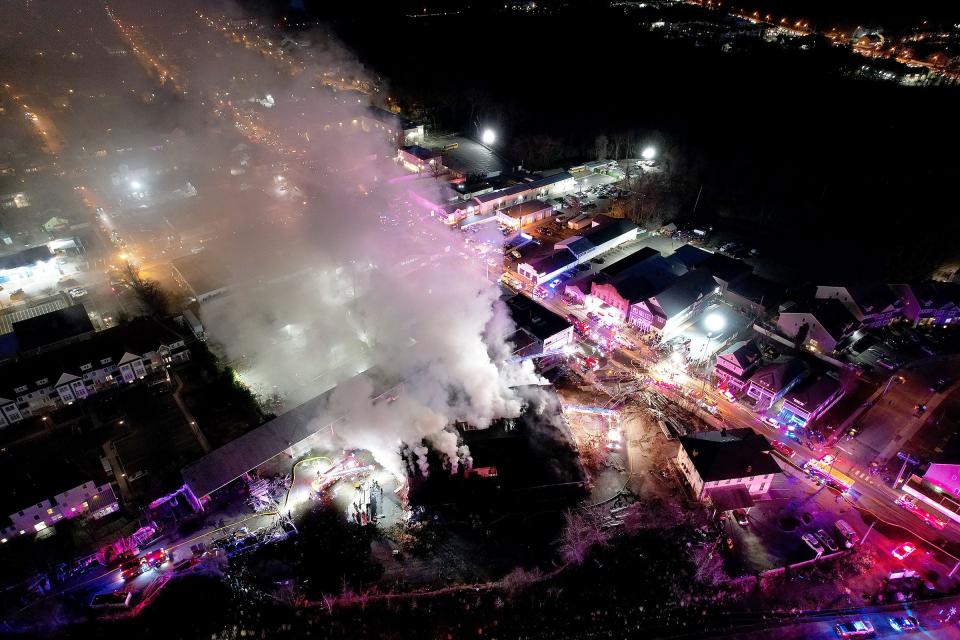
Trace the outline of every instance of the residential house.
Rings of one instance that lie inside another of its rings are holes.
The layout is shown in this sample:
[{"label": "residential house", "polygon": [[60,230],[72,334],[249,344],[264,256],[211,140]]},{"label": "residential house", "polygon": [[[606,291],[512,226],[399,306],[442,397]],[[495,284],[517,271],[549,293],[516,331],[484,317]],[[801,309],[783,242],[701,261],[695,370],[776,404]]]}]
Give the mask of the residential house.
[{"label": "residential house", "polygon": [[760,351],[752,341],[739,341],[730,345],[717,355],[714,371],[714,376],[718,386],[731,396],[741,393],[749,383],[750,377],[758,368],[762,362]]},{"label": "residential house", "polygon": [[758,412],[768,409],[778,401],[806,375],[806,368],[800,360],[795,358],[791,358],[784,361],[771,363],[758,369],[750,378],[746,393],[746,397],[754,399],[754,410]]},{"label": "residential house", "polygon": [[834,378],[827,375],[822,375],[799,384],[789,391],[784,397],[784,401],[777,419],[784,424],[804,427],[828,411],[844,394],[844,389],[840,382]]},{"label": "residential house", "polygon": [[676,462],[696,498],[702,501],[715,492],[745,491],[747,500],[768,492],[776,475],[783,472],[770,452],[771,447],[768,439],[748,428],[700,432],[681,437]]},{"label": "residential house", "polygon": [[815,297],[819,299],[835,299],[840,301],[865,328],[885,326],[903,315],[903,302],[897,294],[889,285],[877,283],[837,286],[818,286]]},{"label": "residential house", "polygon": [[915,325],[944,325],[956,323],[960,317],[960,284],[946,282],[927,281],[915,284],[895,284],[890,286],[899,296],[903,304],[903,315]]},{"label": "residential house", "polygon": [[53,495],[44,492],[44,488],[36,486],[29,486],[14,491],[12,495],[6,497],[4,502],[8,509],[19,509],[8,515],[2,529],[2,543],[19,536],[30,535],[40,532],[62,520],[80,517],[98,519],[115,512],[119,509],[119,503],[112,486],[109,482],[97,483],[93,481],[87,481],[74,487]]},{"label": "residential house", "polygon": [[777,321],[777,328],[786,337],[800,341],[803,346],[811,350],[829,354],[835,352],[840,344],[852,335],[859,328],[860,323],[840,301],[835,299],[821,299],[805,303],[781,312]]},{"label": "residential house", "polygon": [[167,365],[188,360],[190,355],[183,338],[152,319],[142,318],[98,333],[76,342],[0,366],[0,427],[20,421],[29,416],[82,400],[105,389],[132,383],[147,376],[150,372],[164,369]]}]

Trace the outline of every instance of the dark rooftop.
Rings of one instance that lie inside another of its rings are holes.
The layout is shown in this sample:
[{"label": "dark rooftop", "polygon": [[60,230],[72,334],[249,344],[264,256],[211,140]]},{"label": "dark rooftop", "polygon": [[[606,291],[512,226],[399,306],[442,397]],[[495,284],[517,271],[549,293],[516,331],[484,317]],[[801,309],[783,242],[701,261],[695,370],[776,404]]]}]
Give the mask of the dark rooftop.
[{"label": "dark rooftop", "polygon": [[616,276],[622,272],[642,263],[649,259],[660,255],[660,252],[650,247],[646,246],[605,267],[599,271],[599,275],[610,277]]},{"label": "dark rooftop", "polygon": [[784,361],[771,363],[756,371],[750,379],[752,383],[772,393],[777,393],[800,377],[804,375],[806,368],[802,361],[796,358],[792,358]]},{"label": "dark rooftop", "polygon": [[796,407],[809,411],[815,409],[823,404],[840,389],[841,385],[836,379],[825,375],[821,375],[811,381],[799,385],[793,389],[786,395],[785,400]]},{"label": "dark rooftop", "polygon": [[693,269],[713,255],[709,252],[692,245],[687,244],[678,248],[674,253],[669,256],[670,260],[680,263],[689,270]]},{"label": "dark rooftop", "polygon": [[0,271],[33,265],[38,262],[48,260],[54,257],[46,245],[25,249],[17,253],[0,256]]},{"label": "dark rooftop", "polygon": [[749,428],[702,432],[680,437],[680,442],[700,476],[705,482],[716,481],[770,474],[781,473],[781,468],[769,453],[771,447],[768,439]]},{"label": "dark rooftop", "polygon": [[552,205],[538,199],[533,199],[502,209],[500,213],[510,217],[519,218],[525,215],[539,212],[545,209],[552,209]]},{"label": "dark rooftop", "polygon": [[567,320],[523,295],[516,295],[504,301],[516,326],[530,333],[542,342],[571,326]]},{"label": "dark rooftop", "polygon": [[12,323],[13,332],[16,336],[19,350],[23,352],[27,352],[83,336],[94,332],[94,328],[83,304],[79,304],[55,311]]},{"label": "dark rooftop", "polygon": [[86,365],[102,366],[101,361],[108,358],[112,364],[117,364],[126,352],[141,355],[154,350],[161,345],[168,345],[181,339],[179,335],[152,319],[141,318],[91,335],[87,338],[16,361],[9,362],[0,367],[0,397],[12,399],[20,395],[14,389],[25,385],[29,391],[46,386],[35,384],[39,380],[48,379],[50,385],[54,385],[63,374],[82,378]]},{"label": "dark rooftop", "polygon": [[704,296],[712,294],[718,286],[710,273],[705,271],[696,270],[679,277],[673,284],[661,292],[655,295],[656,302],[665,313],[667,318],[673,317],[683,312]]},{"label": "dark rooftop", "polygon": [[785,287],[773,281],[750,272],[744,276],[733,281],[728,286],[728,290],[766,309],[776,308],[782,301],[785,294]]},{"label": "dark rooftop", "polygon": [[577,261],[576,257],[568,249],[564,248],[540,258],[534,260],[529,263],[538,273],[551,273],[575,265]]},{"label": "dark rooftop", "polygon": [[832,298],[814,300],[808,303],[789,310],[785,313],[810,313],[824,329],[832,336],[838,340],[854,329],[859,322],[840,301]]},{"label": "dark rooftop", "polygon": [[752,273],[753,269],[750,265],[742,261],[718,253],[714,253],[698,264],[695,268],[706,270],[718,279],[728,283],[733,282],[740,278]]}]

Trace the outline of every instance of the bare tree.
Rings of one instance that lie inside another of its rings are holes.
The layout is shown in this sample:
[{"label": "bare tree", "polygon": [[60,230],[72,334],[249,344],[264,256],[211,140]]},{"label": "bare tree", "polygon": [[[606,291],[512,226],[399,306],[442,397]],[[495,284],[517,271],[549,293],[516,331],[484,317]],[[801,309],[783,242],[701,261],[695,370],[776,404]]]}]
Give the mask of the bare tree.
[{"label": "bare tree", "polygon": [[594,144],[594,152],[596,157],[601,160],[607,158],[609,150],[609,140],[605,134],[601,134],[596,137]]},{"label": "bare tree", "polygon": [[170,301],[166,291],[162,289],[157,281],[143,278],[138,267],[128,260],[123,266],[122,271],[124,277],[140,301],[151,315],[160,318],[166,317],[169,311]]}]

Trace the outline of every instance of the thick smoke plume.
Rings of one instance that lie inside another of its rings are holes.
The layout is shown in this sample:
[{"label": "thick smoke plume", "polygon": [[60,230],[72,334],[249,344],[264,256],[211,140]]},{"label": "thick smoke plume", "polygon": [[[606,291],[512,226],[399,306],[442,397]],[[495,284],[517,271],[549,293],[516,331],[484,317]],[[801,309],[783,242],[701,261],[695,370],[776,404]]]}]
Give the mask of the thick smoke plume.
[{"label": "thick smoke plume", "polygon": [[[401,172],[392,160],[397,148],[382,130],[363,131],[368,100],[316,88],[308,79],[268,87],[275,105],[261,110],[267,123],[283,112],[283,147],[301,149],[298,159],[271,177],[278,186],[273,203],[266,209],[237,211],[228,238],[205,251],[230,274],[232,293],[205,304],[201,314],[214,340],[260,396],[279,395],[289,407],[337,386],[317,420],[318,428],[335,421],[331,434],[345,446],[367,449],[397,477],[405,473],[400,448],[406,445],[419,473],[427,473],[427,446],[439,453],[452,473],[470,463],[469,453],[449,426],[458,420],[483,429],[496,418],[518,416],[524,403],[512,386],[537,382],[531,363],[509,364],[507,338],[513,327],[498,301],[499,291],[459,233],[448,229],[408,197],[412,188],[436,202],[438,182],[431,177],[396,181]],[[395,395],[381,398],[382,388],[402,384]],[[376,375],[356,378],[356,374],[376,366]]]}]

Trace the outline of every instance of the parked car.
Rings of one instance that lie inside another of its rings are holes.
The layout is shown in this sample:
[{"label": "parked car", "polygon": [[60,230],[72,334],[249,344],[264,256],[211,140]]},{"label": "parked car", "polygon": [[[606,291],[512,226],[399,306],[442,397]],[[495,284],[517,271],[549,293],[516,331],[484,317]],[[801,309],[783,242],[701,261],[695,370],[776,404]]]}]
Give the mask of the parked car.
[{"label": "parked car", "polygon": [[853,528],[846,521],[841,519],[836,521],[835,526],[837,530],[846,542],[846,546],[849,547],[860,542],[860,538]]},{"label": "parked car", "polygon": [[790,447],[783,443],[779,441],[772,441],[771,445],[775,451],[786,458],[790,458],[795,455],[795,451]]},{"label": "parked car", "polygon": [[828,549],[832,552],[837,552],[839,549],[837,545],[831,536],[825,531],[825,530],[821,529],[816,532],[816,536],[819,541]]},{"label": "parked car", "polygon": [[839,637],[844,638],[857,638],[870,637],[875,634],[875,630],[872,624],[869,620],[861,619],[857,619],[845,623],[837,624],[834,628]]},{"label": "parked car", "polygon": [[139,558],[134,560],[129,560],[120,565],[120,576],[122,580],[128,580],[137,577],[147,569],[145,565]]},{"label": "parked car", "polygon": [[929,387],[930,391],[935,393],[939,393],[943,391],[951,385],[951,381],[945,378],[940,378]]},{"label": "parked car", "polygon": [[733,511],[733,516],[737,523],[741,526],[746,526],[750,523],[746,512],[742,509],[738,509]]},{"label": "parked car", "polygon": [[893,549],[891,553],[893,557],[899,560],[903,560],[910,555],[916,550],[916,545],[910,542],[906,542]]},{"label": "parked car", "polygon": [[68,290],[68,294],[73,298],[79,298],[87,294],[87,290],[82,288],[76,287],[78,288],[72,288]]},{"label": "parked car", "polygon": [[887,369],[892,371],[898,369],[901,365],[899,362],[893,359],[886,356],[882,356],[877,358],[877,363],[881,366]]},{"label": "parked car", "polygon": [[889,623],[892,629],[898,633],[905,632],[912,632],[919,631],[920,629],[919,621],[914,616],[899,616],[895,617],[889,618]]},{"label": "parked car", "polygon": [[804,533],[801,537],[804,542],[813,550],[819,555],[823,553],[824,549],[823,547],[814,535],[808,533]]}]

